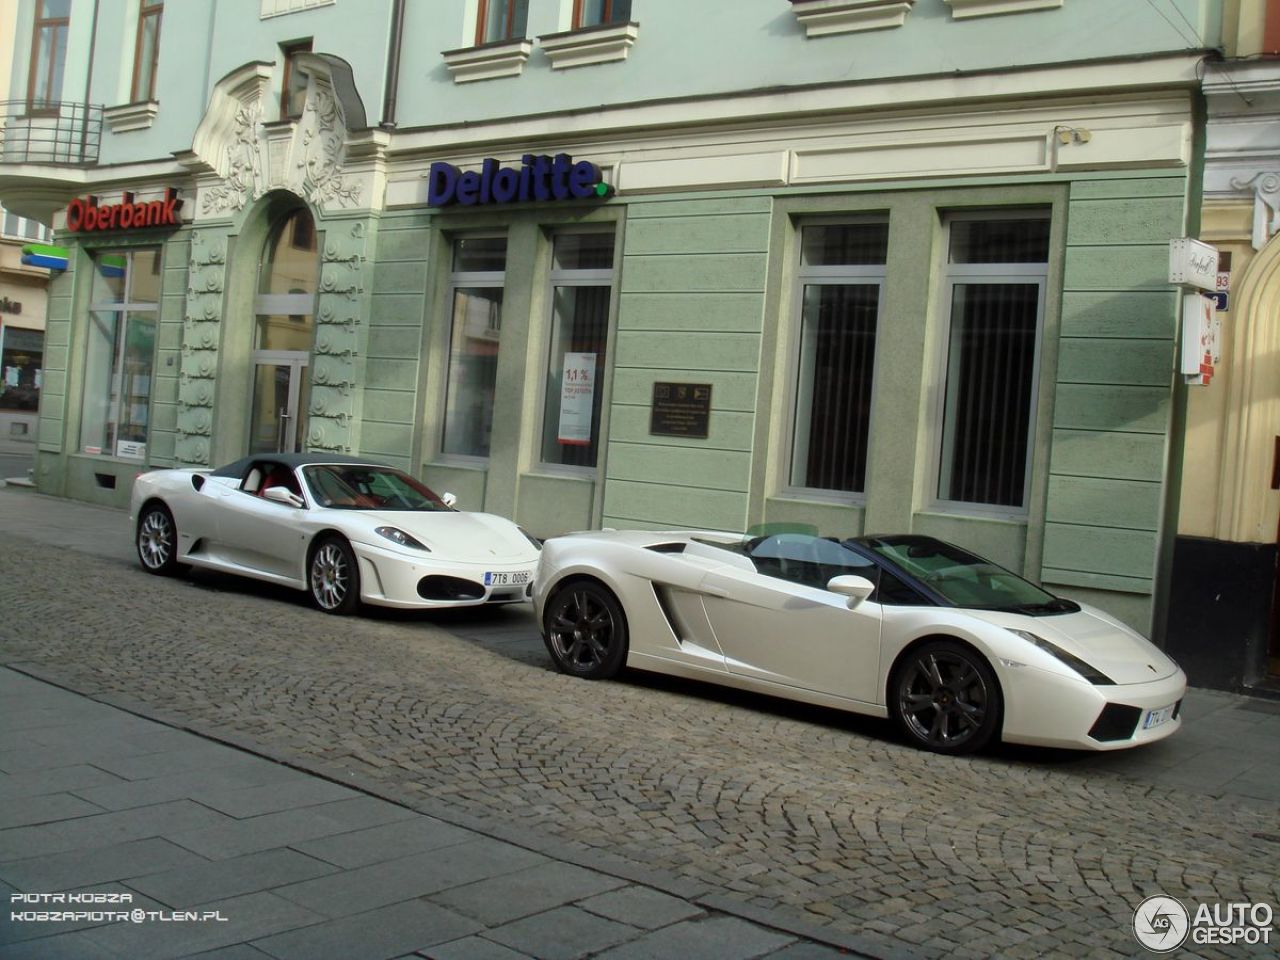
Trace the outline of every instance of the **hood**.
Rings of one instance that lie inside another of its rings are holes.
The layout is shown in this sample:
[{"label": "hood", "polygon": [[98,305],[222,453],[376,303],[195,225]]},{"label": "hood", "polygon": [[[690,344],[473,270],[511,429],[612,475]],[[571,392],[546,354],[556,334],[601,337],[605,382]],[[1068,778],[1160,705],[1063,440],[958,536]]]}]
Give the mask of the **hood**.
[{"label": "hood", "polygon": [[[396,527],[415,537],[443,559],[474,563],[508,563],[535,562],[538,558],[538,551],[513,522],[499,516],[476,512],[386,511],[359,511],[351,514],[369,522],[369,528],[386,525]],[[390,543],[371,533],[369,541],[384,547]]]},{"label": "hood", "polygon": [[1177,664],[1150,642],[1128,627],[1101,611],[1082,604],[1080,612],[1042,616],[975,610],[964,611],[997,626],[1029,632],[1037,635],[1086,662],[1118,684],[1144,683],[1169,677],[1178,671]]}]

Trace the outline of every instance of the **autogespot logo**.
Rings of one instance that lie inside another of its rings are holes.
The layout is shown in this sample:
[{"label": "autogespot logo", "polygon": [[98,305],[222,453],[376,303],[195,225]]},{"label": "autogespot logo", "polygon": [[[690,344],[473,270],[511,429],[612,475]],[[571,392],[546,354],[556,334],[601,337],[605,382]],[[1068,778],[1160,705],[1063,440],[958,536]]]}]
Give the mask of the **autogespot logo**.
[{"label": "autogespot logo", "polygon": [[1135,911],[1133,922],[1134,935],[1142,946],[1155,953],[1168,953],[1180,947],[1186,939],[1190,928],[1190,915],[1182,903],[1173,897],[1158,895],[1147,898],[1141,902]]}]

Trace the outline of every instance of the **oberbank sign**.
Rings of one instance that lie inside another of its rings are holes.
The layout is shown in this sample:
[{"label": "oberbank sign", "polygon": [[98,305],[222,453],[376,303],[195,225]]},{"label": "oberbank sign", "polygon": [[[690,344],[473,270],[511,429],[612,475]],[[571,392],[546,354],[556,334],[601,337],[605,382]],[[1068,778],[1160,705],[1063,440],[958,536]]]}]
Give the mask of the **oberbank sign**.
[{"label": "oberbank sign", "polygon": [[495,158],[484,159],[480,171],[461,171],[450,163],[432,162],[428,175],[428,205],[434,207],[541,202],[604,198],[610,195],[612,187],[603,181],[600,167],[588,161],[574,161],[570,155],[561,153],[554,156],[525,154],[520,167],[501,167]]}]

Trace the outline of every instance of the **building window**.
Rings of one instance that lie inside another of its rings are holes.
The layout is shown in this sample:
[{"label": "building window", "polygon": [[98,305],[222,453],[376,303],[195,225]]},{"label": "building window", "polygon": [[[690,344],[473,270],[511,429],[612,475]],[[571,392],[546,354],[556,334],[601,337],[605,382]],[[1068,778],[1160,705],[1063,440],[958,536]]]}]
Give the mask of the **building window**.
[{"label": "building window", "polygon": [[311,53],[312,41],[308,40],[281,46],[284,68],[281,97],[281,119],[292,119],[301,117],[304,108],[309,76],[299,66],[297,62],[299,55]]},{"label": "building window", "polygon": [[137,35],[135,48],[134,71],[131,96],[131,102],[155,100],[155,83],[158,58],[158,47],[164,3],[157,0],[140,0]]},{"label": "building window", "polygon": [[0,409],[35,412],[38,408],[39,391],[42,381],[43,331],[12,326],[0,322]]},{"label": "building window", "polygon": [[501,330],[506,256],[506,237],[460,237],[454,241],[450,292],[452,313],[442,449],[445,454],[481,458],[489,456]]},{"label": "building window", "polygon": [[849,493],[864,493],[869,435],[877,325],[887,254],[888,225],[885,221],[806,225],[801,228],[799,280],[800,292],[800,341],[790,480],[791,486]]},{"label": "building window", "polygon": [[631,0],[575,0],[573,22],[573,29],[579,29],[610,24],[630,22],[631,17]]},{"label": "building window", "polygon": [[60,102],[65,65],[71,0],[37,0],[36,18],[33,29],[28,88],[28,108],[34,110],[46,109]]},{"label": "building window", "polygon": [[0,231],[5,238],[36,241],[44,243],[52,243],[53,235],[49,229],[37,221],[21,217],[0,208],[0,212],[3,216]]},{"label": "building window", "polygon": [[1029,474],[1029,458],[1034,420],[1040,332],[1043,318],[1049,244],[1048,215],[1014,215],[1003,213],[979,218],[955,218],[949,223],[947,292],[949,325],[946,341],[945,383],[937,495],[939,500],[1020,509],[1025,508]]},{"label": "building window", "polygon": [[478,11],[476,45],[519,39],[525,37],[527,26],[528,0],[480,0]]},{"label": "building window", "polygon": [[542,462],[549,464],[595,468],[599,454],[603,380],[606,364],[614,253],[613,233],[564,233],[554,236],[551,281],[552,322],[543,417]]},{"label": "building window", "polygon": [[80,447],[82,452],[132,459],[145,459],[156,340],[161,273],[161,256],[159,247],[126,251],[97,251],[92,254],[94,267],[86,349]]}]

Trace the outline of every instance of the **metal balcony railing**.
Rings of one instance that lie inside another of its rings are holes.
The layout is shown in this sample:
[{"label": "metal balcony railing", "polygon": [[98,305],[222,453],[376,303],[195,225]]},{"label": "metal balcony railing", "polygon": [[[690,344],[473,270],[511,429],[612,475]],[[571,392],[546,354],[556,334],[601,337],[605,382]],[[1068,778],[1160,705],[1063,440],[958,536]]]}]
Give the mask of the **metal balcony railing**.
[{"label": "metal balcony railing", "polygon": [[49,164],[69,166],[83,166],[97,163],[102,133],[103,105],[69,102],[12,100],[0,102],[0,164]]}]

